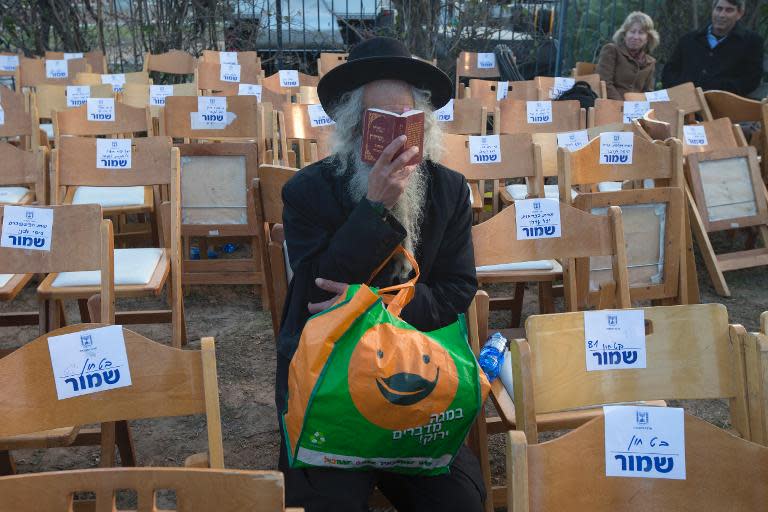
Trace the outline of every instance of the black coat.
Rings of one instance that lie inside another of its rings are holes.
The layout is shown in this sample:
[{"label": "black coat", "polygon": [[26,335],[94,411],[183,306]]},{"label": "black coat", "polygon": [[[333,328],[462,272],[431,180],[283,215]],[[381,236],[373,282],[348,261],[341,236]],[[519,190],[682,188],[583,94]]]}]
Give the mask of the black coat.
[{"label": "black coat", "polygon": [[[309,316],[307,303],[328,300],[332,295],[317,288],[313,281],[318,277],[353,284],[366,282],[374,271],[405,238],[405,229],[391,216],[381,217],[365,198],[356,204],[346,191],[346,178],[335,174],[335,158],[330,157],[300,170],[283,188],[283,221],[290,262],[294,275],[288,290],[278,342],[278,351],[289,359],[296,350],[301,332]],[[466,311],[477,289],[477,284],[471,235],[472,214],[469,202],[469,190],[463,176],[438,164],[427,162],[428,176],[426,198],[419,244],[415,256],[421,271],[414,298],[402,311],[401,318],[420,330],[429,331],[442,327],[456,320],[457,314]],[[388,265],[371,284],[381,287],[399,283],[392,265]]]},{"label": "black coat", "polygon": [[662,79],[663,86],[667,88],[687,82],[691,82],[705,90],[725,90],[744,96],[756,89],[760,83],[763,71],[763,39],[755,33],[747,30],[739,22],[721,43],[711,50],[707,40],[707,27],[684,35],[679,41],[671,58],[663,68]]}]

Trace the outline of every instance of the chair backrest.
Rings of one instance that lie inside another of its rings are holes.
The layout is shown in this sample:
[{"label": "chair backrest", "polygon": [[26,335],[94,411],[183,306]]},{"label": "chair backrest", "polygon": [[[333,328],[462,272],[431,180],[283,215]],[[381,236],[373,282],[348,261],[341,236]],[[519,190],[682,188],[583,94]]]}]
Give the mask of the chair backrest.
[{"label": "chair backrest", "polygon": [[478,79],[470,79],[469,85],[468,97],[480,100],[481,104],[489,110],[489,112],[493,112],[498,103],[497,87],[503,87],[506,82],[507,92],[505,99],[525,100],[530,101],[538,100],[538,90],[535,81],[505,82],[501,82]]},{"label": "chair backrest", "polygon": [[557,439],[539,444],[526,445],[525,437],[519,432],[510,432],[507,441],[507,465],[510,501],[509,512],[553,512],[563,510],[602,512],[616,511],[618,506],[622,511],[637,512],[648,510],[761,510],[768,497],[768,448],[740,439],[705,421],[684,413],[685,453],[685,480],[607,477],[605,465],[605,418],[601,416]]},{"label": "chair backrest", "polygon": [[[698,123],[690,126],[699,126],[703,128],[706,139],[706,144],[689,144],[689,138],[684,136],[682,139],[684,156],[688,156],[692,153],[699,153],[723,150],[736,148],[740,146],[739,141],[736,137],[737,130],[740,130],[728,117]],[[696,142],[704,142],[700,137]],[[687,125],[684,129],[690,129]]]},{"label": "chair backrest", "polygon": [[604,163],[601,157],[601,137],[612,138],[611,133],[604,133],[590,141],[587,145],[576,151],[569,151],[563,148],[558,149],[558,183],[563,201],[572,202],[570,193],[563,195],[565,191],[570,191],[574,185],[592,185],[607,181],[641,180],[646,179],[669,180],[669,186],[683,188],[682,145],[678,139],[671,139],[665,142],[656,141],[651,142],[642,137],[632,134],[632,161],[628,164]]},{"label": "chair backrest", "polygon": [[[695,87],[692,82],[688,82],[669,88],[665,90],[668,96],[670,101],[675,102],[679,108],[683,110],[685,115],[698,114],[706,121],[713,119],[712,115],[704,95],[703,90],[699,87]],[[625,100],[632,101],[646,101],[646,93],[625,93]]]},{"label": "chair backrest", "polygon": [[57,140],[65,136],[130,136],[145,132],[150,136],[153,132],[153,125],[149,107],[139,108],[129,106],[114,100],[114,121],[89,120],[87,104],[60,111],[56,111],[53,120],[55,136]]},{"label": "chair backrest", "polygon": [[517,240],[516,208],[514,204],[508,206],[488,220],[472,227],[472,236],[476,265],[480,266],[550,259],[564,260],[564,278],[566,303],[569,310],[576,310],[576,278],[573,258],[596,256],[611,256],[615,289],[613,300],[621,307],[629,307],[629,289],[626,270],[627,264],[621,210],[617,207],[609,207],[608,216],[595,215],[582,211],[564,203],[560,203],[561,236],[556,238],[546,238],[530,240]]},{"label": "chair backrest", "polygon": [[226,64],[202,61],[198,64],[196,72],[198,88],[209,94],[216,92],[228,95],[237,95],[239,90],[240,83],[247,84],[259,84],[262,79],[262,71],[260,67],[252,63],[239,64],[239,81],[222,80],[222,66],[229,66]]},{"label": "chair backrest", "polygon": [[[109,83],[110,77],[118,78],[121,83],[150,84],[151,80],[147,72],[142,71],[140,72],[134,72],[114,74],[88,73],[77,73],[74,83],[78,85],[96,85]],[[115,84],[113,88],[116,92],[120,92],[123,86]]]},{"label": "chair backrest", "polygon": [[301,105],[291,104],[284,105],[280,114],[280,135],[289,143],[295,141],[299,144],[300,155],[296,167],[303,167],[308,164],[326,157],[331,154],[330,140],[335,130],[334,124],[312,127],[308,108],[315,108],[311,105]]},{"label": "chair backrest", "polygon": [[[580,107],[579,102],[574,100],[568,101],[552,101],[548,100],[536,101],[524,101],[505,99],[500,102],[494,117],[494,133],[550,133],[574,131],[586,128],[586,110]],[[538,106],[551,108],[551,116],[535,115]]]},{"label": "chair backrest", "polygon": [[[101,317],[114,323],[114,303],[113,242],[112,225],[110,221],[102,219],[101,207],[96,205],[47,206],[41,209],[53,210],[53,221],[51,229],[50,251],[8,247],[0,247],[0,267],[4,272],[13,274],[65,272],[72,271],[100,271],[101,312]],[[37,244],[37,240],[30,237],[16,237],[18,242],[27,247]],[[4,215],[5,207],[0,207],[0,222]]]},{"label": "chair backrest", "polygon": [[[69,108],[67,100],[67,86],[63,85],[41,84],[36,87],[33,97],[36,103],[37,115],[39,119],[53,119],[55,111]],[[89,88],[88,97],[97,98],[113,98],[115,95],[111,84],[99,84],[101,85],[83,86]]]},{"label": "chair backrest", "polygon": [[[226,53],[227,57],[226,62],[230,62],[234,63],[235,59],[237,64],[244,65],[251,65],[260,68],[262,65],[261,60],[256,51],[223,52],[211,50],[203,50],[203,51],[198,63],[203,62],[221,63],[222,59],[222,53]],[[231,59],[234,55],[234,60]]]},{"label": "chair backrest", "polygon": [[[85,59],[72,59],[66,60],[66,76],[48,77],[46,73],[46,59],[33,58],[33,59],[21,57],[16,76],[16,84],[17,90],[28,86],[33,88],[42,83],[72,85],[78,73],[88,72],[92,69]],[[55,60],[64,60],[62,56],[62,59],[52,59]]]},{"label": "chair backrest", "polygon": [[[66,512],[70,510],[70,501],[75,493],[86,491],[95,494],[94,512],[116,512],[117,497],[126,490],[134,491],[138,501],[138,511],[166,510],[169,504],[163,502],[163,492],[174,492],[176,505],[173,510],[189,512],[237,512],[245,510],[256,512],[284,512],[284,493],[283,474],[276,471],[262,471],[191,468],[125,468],[104,468],[17,475],[0,478],[0,509],[21,512],[30,512],[34,510],[45,510],[49,512]],[[75,510],[80,510],[75,500]]]},{"label": "chair backrest", "polygon": [[[605,125],[622,123],[629,125],[632,123],[624,123],[624,110],[625,102],[620,100],[600,99],[595,100],[595,106],[590,108],[588,112],[588,127],[597,127]],[[670,124],[671,135],[679,138],[682,134],[683,116],[683,111],[674,101],[668,102],[649,102],[649,108],[654,111],[654,118]],[[643,98],[636,101],[645,101]]]},{"label": "chair backrest", "polygon": [[715,119],[726,117],[730,118],[734,123],[749,122],[764,122],[766,100],[760,101],[743,97],[727,91],[713,90],[704,92],[704,96],[712,115]]},{"label": "chair backrest", "polygon": [[310,86],[317,87],[319,81],[319,77],[298,72],[298,86],[294,87],[281,87],[280,74],[281,73],[277,72],[263,79],[263,85],[265,89],[269,89],[274,92],[279,94],[292,93],[299,93],[299,86]]},{"label": "chair backrest", "polygon": [[527,341],[519,340],[511,345],[514,380],[514,400],[517,412],[517,428],[526,432],[529,442],[537,443],[536,415],[603,404],[665,399],[730,399],[731,422],[744,438],[750,439],[742,348],[742,339],[747,333],[741,326],[729,326],[727,309],[721,304],[702,304],[696,305],[649,307],[643,308],[646,325],[646,368],[596,371],[585,371],[586,362],[584,326],[584,313],[576,312],[546,315],[533,315],[525,321]]},{"label": "chair backrest", "polygon": [[[539,99],[546,100],[553,99],[556,94],[555,87],[555,77],[543,76],[534,78],[540,93]],[[589,84],[592,90],[597,96],[599,98],[606,98],[606,87],[605,82],[601,80],[600,75],[595,73],[583,75],[574,78],[575,81],[583,81]]]},{"label": "chair backrest", "polygon": [[481,101],[475,98],[452,99],[453,115],[453,121],[441,121],[438,116],[438,124],[445,133],[451,134],[474,135],[485,135],[487,131],[488,113],[488,108],[483,106]]},{"label": "chair backrest", "polygon": [[[38,147],[31,151],[26,151],[6,142],[0,141],[0,187],[7,186],[26,186],[34,193],[37,204],[47,204],[46,181],[47,148]],[[3,202],[1,194],[0,202]]]},{"label": "chair backrest", "polygon": [[[142,108],[149,106],[153,117],[158,117],[164,104],[159,105],[152,102],[151,89],[154,85],[146,84],[126,83],[120,95],[120,101],[126,105],[133,107]],[[197,96],[197,88],[195,84],[191,83],[167,85],[173,88],[173,96]]]},{"label": "chair backrest", "polygon": [[456,63],[456,70],[457,84],[460,77],[491,78],[495,78],[500,76],[500,72],[498,66],[496,65],[490,68],[482,68],[478,67],[478,53],[474,52],[461,52],[457,58]]},{"label": "chair backrest", "polygon": [[[27,98],[24,93],[19,92],[15,92],[3,86],[0,86],[0,107],[3,111],[4,121],[0,126],[0,138],[33,137],[33,115],[29,112]],[[27,146],[29,141],[25,141]]]},{"label": "chair backrest", "polygon": [[100,51],[96,50],[82,53],[71,53],[65,56],[65,52],[49,51],[45,51],[45,59],[70,59],[80,57],[84,59],[89,65],[93,73],[107,73],[107,68],[105,55]]},{"label": "chair backrest", "polygon": [[161,54],[144,53],[143,72],[158,72],[175,75],[189,75],[193,74],[197,64],[197,59],[188,53],[180,50],[171,50]]},{"label": "chair backrest", "polygon": [[206,101],[206,97],[171,96],[166,98],[166,106],[161,110],[160,123],[160,134],[176,138],[201,139],[248,139],[253,140],[259,136],[259,119],[261,108],[255,96],[229,96],[225,98],[226,104],[226,112],[233,114],[231,122],[221,129],[207,128],[198,129],[193,127],[192,118],[199,110],[200,103]]},{"label": "chair backrest", "polygon": [[338,66],[346,62],[348,58],[349,53],[333,53],[321,52],[317,62],[318,68],[318,76],[322,76],[329,71]]},{"label": "chair backrest", "polygon": [[594,63],[588,62],[583,62],[579,61],[578,63],[577,61],[573,70],[574,77],[580,77],[586,75],[595,74],[598,66]]}]

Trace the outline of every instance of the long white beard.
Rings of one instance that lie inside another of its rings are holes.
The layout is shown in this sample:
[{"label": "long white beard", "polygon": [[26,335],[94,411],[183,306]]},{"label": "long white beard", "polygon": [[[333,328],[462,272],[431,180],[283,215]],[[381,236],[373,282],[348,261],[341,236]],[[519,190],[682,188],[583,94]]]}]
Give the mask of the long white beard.
[{"label": "long white beard", "polygon": [[[411,175],[405,190],[396,204],[390,211],[391,215],[405,228],[406,237],[402,245],[413,255],[420,241],[420,231],[423,218],[426,194],[427,178],[427,172],[421,164]],[[367,193],[369,177],[373,166],[362,161],[359,150],[351,157],[352,161],[346,171],[351,174],[348,184],[348,192],[353,199],[359,202]],[[407,278],[412,269],[410,263],[404,258],[398,256],[396,260],[396,274],[403,278]]]}]

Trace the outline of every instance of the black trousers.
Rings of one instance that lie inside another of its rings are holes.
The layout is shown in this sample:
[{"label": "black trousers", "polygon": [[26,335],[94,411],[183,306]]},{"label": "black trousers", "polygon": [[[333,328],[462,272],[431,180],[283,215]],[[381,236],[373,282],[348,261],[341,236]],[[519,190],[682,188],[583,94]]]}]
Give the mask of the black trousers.
[{"label": "black trousers", "polygon": [[286,507],[304,507],[305,512],[368,512],[368,498],[376,485],[399,512],[482,512],[486,493],[478,460],[466,446],[462,446],[450,467],[450,473],[436,476],[415,476],[375,470],[369,471],[351,471],[327,468],[291,469],[288,465],[285,441],[282,435],[282,413],[287,407],[287,389],[289,360],[278,353],[275,392],[281,436],[280,453],[278,467],[284,473],[286,490]]}]

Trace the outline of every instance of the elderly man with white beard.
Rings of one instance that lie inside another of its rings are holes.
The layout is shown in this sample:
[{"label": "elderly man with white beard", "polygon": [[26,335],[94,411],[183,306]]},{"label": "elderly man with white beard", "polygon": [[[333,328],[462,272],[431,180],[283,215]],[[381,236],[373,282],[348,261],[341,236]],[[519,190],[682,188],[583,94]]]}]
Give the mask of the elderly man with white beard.
[{"label": "elderly man with white beard", "polygon": [[[299,171],[283,188],[284,213],[283,217],[289,260],[294,274],[287,296],[277,350],[276,403],[279,417],[286,410],[290,361],[309,316],[331,307],[345,292],[348,284],[366,282],[400,244],[414,255],[421,271],[413,300],[402,310],[401,318],[421,331],[431,331],[452,323],[469,306],[477,288],[471,233],[472,214],[465,177],[436,163],[441,152],[441,133],[432,113],[450,100],[452,87],[447,75],[433,66],[413,58],[403,44],[394,39],[379,37],[360,43],[350,53],[348,62],[325,74],[317,89],[323,108],[336,122],[333,155]],[[477,458],[463,445],[451,464],[450,473],[436,476],[413,476],[379,470],[359,471],[320,468],[290,469],[282,437],[279,466],[285,475],[287,505],[304,507],[307,512],[368,511],[367,500],[376,485],[400,512],[412,511],[481,512],[485,491]],[[364,112],[370,107],[401,113],[414,109],[425,111],[425,127],[422,164],[406,165],[419,151],[414,146],[396,156],[406,142],[405,135],[393,141],[372,166],[361,161]],[[394,257],[370,284],[379,288],[407,281],[412,271],[407,261]]]}]

